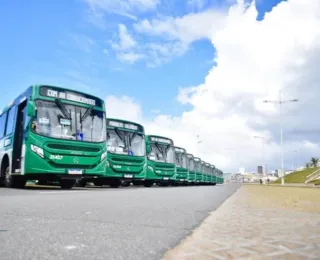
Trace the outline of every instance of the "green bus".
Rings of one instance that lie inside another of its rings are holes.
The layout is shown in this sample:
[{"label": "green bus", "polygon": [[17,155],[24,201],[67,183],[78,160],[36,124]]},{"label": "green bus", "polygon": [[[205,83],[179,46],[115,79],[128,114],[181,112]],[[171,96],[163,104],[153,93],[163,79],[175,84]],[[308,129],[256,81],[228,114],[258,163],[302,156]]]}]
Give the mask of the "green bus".
[{"label": "green bus", "polygon": [[205,165],[206,181],[206,185],[210,185],[211,183],[211,175],[210,170],[211,172],[210,163],[206,163]]},{"label": "green bus", "polygon": [[217,180],[216,179],[215,166],[213,165],[209,166],[211,167],[212,184],[215,185],[216,185]]},{"label": "green bus", "polygon": [[146,180],[145,178],[144,185],[146,187],[151,187],[154,183],[163,186],[167,186],[171,184],[175,183],[176,179],[175,177],[176,173],[175,158],[175,153],[173,140],[169,138],[155,135],[146,135],[145,138],[146,143],[147,161]]},{"label": "green bus", "polygon": [[21,94],[0,113],[0,153],[1,181],[8,187],[23,188],[28,180],[37,180],[44,183],[58,182],[62,189],[71,189],[77,180],[84,176],[99,176],[105,174],[107,152],[106,147],[106,121],[104,101],[94,96],[69,89],[46,85],[32,85]]},{"label": "green bus", "polygon": [[188,182],[191,186],[192,185],[194,184],[196,179],[195,166],[194,156],[191,154],[187,154],[187,159],[188,175]]},{"label": "green bus", "polygon": [[180,147],[174,147],[175,151],[175,155],[176,171],[176,183],[179,184],[187,184],[188,180],[188,161],[187,154],[185,149]]},{"label": "green bus", "polygon": [[223,182],[223,175],[221,170],[217,169],[216,168],[217,180],[217,184],[222,184]]},{"label": "green bus", "polygon": [[82,187],[87,182],[92,181],[96,186],[109,185],[113,188],[117,188],[121,185],[128,186],[133,182],[144,182],[146,175],[146,159],[145,136],[144,127],[137,123],[120,119],[107,118],[107,163],[106,171],[105,175],[91,180],[87,179],[82,180]]},{"label": "green bus", "polygon": [[206,163],[205,161],[201,161],[201,167],[202,179],[200,183],[203,185],[204,185],[207,179],[206,172],[205,174],[206,167]]},{"label": "green bus", "polygon": [[195,182],[197,185],[201,183],[202,181],[202,174],[201,163],[201,159],[197,157],[194,157],[195,169],[196,177]]}]

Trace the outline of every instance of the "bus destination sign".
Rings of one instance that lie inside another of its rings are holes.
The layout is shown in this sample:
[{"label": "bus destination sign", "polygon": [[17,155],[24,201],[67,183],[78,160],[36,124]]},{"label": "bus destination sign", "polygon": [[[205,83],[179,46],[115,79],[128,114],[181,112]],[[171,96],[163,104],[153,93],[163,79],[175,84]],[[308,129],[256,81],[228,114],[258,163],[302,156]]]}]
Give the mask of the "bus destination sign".
[{"label": "bus destination sign", "polygon": [[162,138],[156,137],[150,137],[150,140],[154,142],[159,142],[163,143],[172,144],[172,141],[169,139]]},{"label": "bus destination sign", "polygon": [[180,153],[185,153],[185,149],[181,148],[175,147],[175,152]]},{"label": "bus destination sign", "polygon": [[48,97],[63,99],[67,100],[81,103],[89,105],[96,106],[96,100],[91,98],[88,98],[87,95],[82,94],[69,91],[58,90],[54,88],[48,87],[41,87],[40,92],[41,95]]},{"label": "bus destination sign", "polygon": [[143,131],[141,127],[140,126],[135,124],[122,122],[110,120],[107,120],[107,125],[111,127],[116,127],[129,129],[135,131]]}]

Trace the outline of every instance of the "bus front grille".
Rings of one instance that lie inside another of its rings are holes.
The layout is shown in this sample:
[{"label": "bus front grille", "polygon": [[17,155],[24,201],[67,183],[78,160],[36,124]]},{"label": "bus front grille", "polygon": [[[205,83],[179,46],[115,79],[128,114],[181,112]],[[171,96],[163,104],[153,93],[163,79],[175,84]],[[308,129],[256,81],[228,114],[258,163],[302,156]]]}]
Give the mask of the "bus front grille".
[{"label": "bus front grille", "polygon": [[49,162],[52,167],[58,168],[62,169],[60,168],[71,169],[92,169],[96,167],[97,165],[98,164],[91,165],[87,165],[71,164],[57,164],[51,161]]},{"label": "bus front grille", "polygon": [[48,144],[47,147],[52,149],[63,150],[71,150],[85,152],[99,152],[100,150],[99,148],[95,147],[81,146],[73,145],[55,144]]}]

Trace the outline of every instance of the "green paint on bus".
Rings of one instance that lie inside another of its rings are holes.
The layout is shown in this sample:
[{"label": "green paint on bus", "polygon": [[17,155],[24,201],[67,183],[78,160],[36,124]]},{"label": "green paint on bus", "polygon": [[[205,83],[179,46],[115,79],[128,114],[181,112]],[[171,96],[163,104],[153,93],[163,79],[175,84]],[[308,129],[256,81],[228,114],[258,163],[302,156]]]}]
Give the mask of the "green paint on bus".
[{"label": "green paint on bus", "polygon": [[84,176],[100,176],[105,174],[106,164],[106,124],[105,105],[102,99],[85,93],[55,86],[41,85],[33,85],[21,94],[0,113],[0,153],[1,179],[7,187],[23,187],[28,180],[37,180],[44,183],[58,181],[62,188],[71,189],[74,185],[76,180]]}]

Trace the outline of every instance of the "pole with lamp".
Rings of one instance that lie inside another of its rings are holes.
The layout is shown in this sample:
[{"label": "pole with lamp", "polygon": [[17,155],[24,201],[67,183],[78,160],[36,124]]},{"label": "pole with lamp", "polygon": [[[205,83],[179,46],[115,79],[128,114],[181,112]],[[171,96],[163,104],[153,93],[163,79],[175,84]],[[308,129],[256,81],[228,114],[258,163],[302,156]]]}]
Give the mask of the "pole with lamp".
[{"label": "pole with lamp", "polygon": [[283,91],[279,90],[279,99],[277,100],[265,100],[262,102],[266,103],[270,103],[279,105],[279,111],[280,137],[280,141],[281,159],[281,184],[284,185],[284,168],[283,151],[283,135],[282,116],[282,105],[285,104],[289,103],[298,102],[298,99],[287,100],[283,100],[282,97],[282,92]]}]

